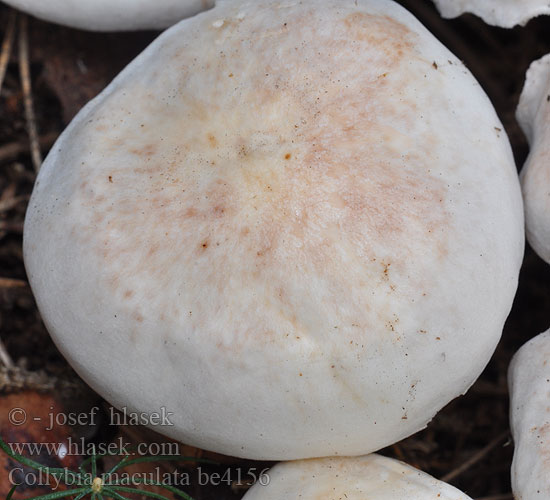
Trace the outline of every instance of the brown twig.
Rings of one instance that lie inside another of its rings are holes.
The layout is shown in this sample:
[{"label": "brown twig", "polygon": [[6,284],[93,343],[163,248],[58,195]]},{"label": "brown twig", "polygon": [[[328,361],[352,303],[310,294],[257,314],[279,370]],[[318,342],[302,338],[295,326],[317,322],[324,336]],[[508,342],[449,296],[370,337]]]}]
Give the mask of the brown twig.
[{"label": "brown twig", "polygon": [[[30,152],[30,147],[28,142],[24,142],[13,142],[0,146],[0,162],[10,161],[16,158],[20,154]],[[59,134],[57,133],[49,133],[39,138],[39,143],[42,149],[49,149],[53,145]]]},{"label": "brown twig", "polygon": [[12,209],[18,205],[23,202],[27,202],[29,199],[29,195],[22,195],[24,196],[19,196],[11,198],[4,200],[0,200],[0,213],[7,211]]},{"label": "brown twig", "polygon": [[9,61],[12,51],[13,43],[15,32],[16,27],[17,11],[11,10],[9,15],[5,34],[0,52],[0,94],[2,89],[4,79]]},{"label": "brown twig", "polygon": [[36,172],[38,172],[42,162],[40,147],[32,94],[29,55],[28,28],[28,19],[26,15],[21,15],[19,25],[19,64],[23,95],[25,114],[29,138],[32,163]]},{"label": "brown twig", "polygon": [[17,279],[7,278],[0,277],[0,289],[15,288],[24,288],[28,286],[28,284],[26,281]]},{"label": "brown twig", "polygon": [[476,453],[464,463],[441,478],[442,482],[449,482],[457,477],[474,465],[480,461],[499,445],[505,443],[509,436],[509,431],[507,430],[496,437],[483,448]]},{"label": "brown twig", "polygon": [[406,462],[407,461],[402,449],[401,448],[397,442],[396,444],[392,445],[392,448],[398,459],[404,462]]},{"label": "brown twig", "polygon": [[11,233],[18,234],[22,234],[23,230],[23,223],[21,222],[14,222],[0,221],[0,237],[2,236],[1,232]]}]

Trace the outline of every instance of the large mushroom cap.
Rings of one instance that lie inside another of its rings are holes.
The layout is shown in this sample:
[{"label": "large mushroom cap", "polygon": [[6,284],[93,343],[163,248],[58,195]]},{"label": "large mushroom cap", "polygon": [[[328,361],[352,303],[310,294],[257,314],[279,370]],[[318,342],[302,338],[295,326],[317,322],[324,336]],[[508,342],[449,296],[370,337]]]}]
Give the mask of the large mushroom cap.
[{"label": "large mushroom cap", "polygon": [[530,153],[521,173],[522,186],[525,205],[526,231],[529,242],[534,249],[546,262],[550,263],[550,53],[540,59],[532,63],[526,75],[526,81],[520,99],[516,115],[519,123],[526,135],[531,147]]},{"label": "large mushroom cap", "polygon": [[515,446],[512,468],[512,486],[516,498],[524,500],[538,500],[550,498],[550,334],[550,329],[525,344],[516,354],[512,360],[508,373],[510,393],[511,425]]},{"label": "large mushroom cap", "polygon": [[145,29],[163,29],[174,24],[182,19],[212,7],[215,0],[1,0],[9,5],[44,20],[75,28],[96,31],[138,30]]},{"label": "large mushroom cap", "polygon": [[280,463],[260,477],[254,487],[244,496],[243,500],[274,500],[289,499],[312,500],[432,500],[472,500],[468,496],[451,486],[399,461],[378,455],[373,454],[365,456],[352,458],[344,457],[317,459]]},{"label": "large mushroom cap", "polygon": [[488,24],[505,28],[511,28],[517,25],[524,25],[531,19],[541,15],[550,14],[550,3],[546,0],[433,0],[443,17],[448,18],[452,18],[457,17],[466,12],[472,13],[480,17]]},{"label": "large mushroom cap", "polygon": [[524,238],[520,189],[508,140],[488,99],[466,68],[404,9],[388,0],[314,0],[306,2],[231,1],[183,22],[162,35],[74,120],[53,148],[40,173],[26,217],[24,251],[29,277],[45,322],[57,344],[83,378],[114,405],[157,413],[162,406],[172,413],[171,425],[156,429],[195,446],[251,458],[289,459],[336,454],[357,455],[373,451],[419,430],[451,399],[467,390],[485,366],[499,338],[516,289]]}]

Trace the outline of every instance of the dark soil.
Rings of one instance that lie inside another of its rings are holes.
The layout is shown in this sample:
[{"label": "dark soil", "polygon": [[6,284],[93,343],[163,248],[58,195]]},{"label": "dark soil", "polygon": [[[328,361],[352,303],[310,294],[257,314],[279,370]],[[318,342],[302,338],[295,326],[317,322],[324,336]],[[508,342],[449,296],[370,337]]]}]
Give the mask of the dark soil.
[{"label": "dark soil", "polygon": [[[509,428],[508,414],[507,367],[512,356],[523,343],[550,326],[550,269],[527,247],[518,293],[499,346],[486,370],[467,395],[457,399],[440,412],[426,430],[382,451],[386,455],[394,456],[440,478],[464,464],[495,439],[498,444],[472,466],[449,481],[474,498],[512,499],[509,474],[513,450],[511,440],[505,434]],[[0,337],[18,368],[0,373],[0,399],[23,389],[50,391],[69,408],[85,408],[97,402],[97,396],[91,393],[68,366],[51,341],[42,323],[26,280],[21,248],[23,217],[35,177],[27,145],[28,141],[15,46],[0,99],[0,204],[17,198],[12,204],[0,209],[0,277],[23,281],[0,286]],[[99,91],[158,34],[151,32],[124,34],[96,34],[77,31],[29,19],[33,93],[43,153],[81,107]],[[510,138],[518,166],[522,166],[528,151],[527,143],[513,116],[526,71],[531,61],[550,51],[550,17],[537,18],[525,26],[510,30],[489,27],[476,17],[468,15],[451,21],[441,19],[429,0],[399,0],[469,67],[491,98]],[[249,467],[261,467],[265,465],[223,459],[224,466],[203,466],[203,470],[224,472],[230,465],[232,485],[200,486],[192,473],[193,484],[186,491],[197,499],[239,499],[246,488],[236,485],[237,468],[245,477]],[[95,443],[113,439],[120,430],[98,426],[85,437]],[[138,426],[133,431],[133,440],[159,440]],[[0,37],[5,29],[9,8],[0,5]],[[0,470],[0,493],[4,491],[5,473]],[[16,145],[20,151],[7,152]],[[71,429],[77,435],[81,430]]]}]

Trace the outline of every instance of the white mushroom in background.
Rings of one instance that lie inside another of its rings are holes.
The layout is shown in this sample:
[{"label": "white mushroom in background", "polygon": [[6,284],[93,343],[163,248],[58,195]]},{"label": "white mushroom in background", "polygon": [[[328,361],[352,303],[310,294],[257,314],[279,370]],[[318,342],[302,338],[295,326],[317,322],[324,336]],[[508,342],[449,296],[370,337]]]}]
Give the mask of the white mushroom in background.
[{"label": "white mushroom in background", "polygon": [[433,0],[443,17],[448,18],[452,18],[457,17],[466,12],[475,14],[480,17],[488,24],[505,28],[511,28],[517,25],[524,25],[531,19],[541,15],[550,14],[550,2],[547,0]]},{"label": "white mushroom in background", "polygon": [[508,139],[486,95],[463,65],[402,7],[387,0],[320,0],[298,1],[228,1],[167,31],[126,68],[104,92],[81,111],[54,146],[39,175],[27,215],[24,237],[25,264],[42,316],[57,345],[83,378],[112,404],[135,411],[170,412],[170,424],[155,429],[192,445],[231,455],[259,459],[289,459],[369,453],[418,431],[450,400],[466,391],[485,367],[499,339],[515,293],[524,244],[523,212],[519,183]]},{"label": "white mushroom in background", "polygon": [[315,459],[280,463],[259,478],[258,482],[248,491],[242,500],[274,500],[289,499],[312,500],[371,500],[471,500],[471,498],[454,487],[399,461],[375,454],[355,458],[341,457]]},{"label": "white mushroom in background", "polygon": [[527,137],[531,148],[530,154],[521,172],[521,177],[525,207],[526,227],[528,241],[541,258],[550,264],[550,53],[542,58],[532,63],[527,73],[525,85],[521,95],[516,114],[519,123]]},{"label": "white mushroom in background", "polygon": [[163,29],[174,24],[182,19],[196,14],[213,6],[215,0],[1,0],[7,4],[43,20],[75,28],[96,31],[108,31],[154,29]]},{"label": "white mushroom in background", "polygon": [[550,498],[550,337],[550,330],[539,335],[524,345],[513,358],[508,374],[511,399],[511,425],[515,446],[512,468],[512,486],[515,498],[523,500],[541,500]]}]

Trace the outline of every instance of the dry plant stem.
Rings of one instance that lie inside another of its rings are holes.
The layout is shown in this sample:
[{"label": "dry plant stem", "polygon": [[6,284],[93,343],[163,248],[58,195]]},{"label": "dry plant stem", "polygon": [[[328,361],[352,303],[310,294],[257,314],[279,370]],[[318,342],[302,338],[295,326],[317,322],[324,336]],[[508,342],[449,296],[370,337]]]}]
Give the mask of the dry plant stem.
[{"label": "dry plant stem", "polygon": [[86,385],[78,379],[72,379],[65,377],[60,378],[49,374],[43,371],[29,371],[23,366],[16,365],[10,368],[3,366],[0,362],[0,394],[7,394],[29,390],[42,392],[53,391],[60,395],[67,398],[80,398],[89,391]]},{"label": "dry plant stem", "polygon": [[457,468],[452,471],[441,478],[441,481],[446,482],[450,482],[474,465],[480,461],[487,455],[495,448],[499,445],[504,443],[509,437],[509,431],[507,430],[496,437],[482,449],[476,453],[469,459]]},{"label": "dry plant stem", "polygon": [[11,9],[8,19],[5,35],[2,43],[2,47],[0,53],[0,94],[2,89],[3,83],[12,50],[16,26],[17,11]]},{"label": "dry plant stem", "polygon": [[14,364],[1,339],[0,340],[0,361],[6,368],[10,369],[14,368]]},{"label": "dry plant stem", "polygon": [[28,32],[28,19],[26,15],[21,15],[19,25],[19,65],[23,94],[25,113],[30,144],[31,156],[32,162],[35,170],[37,173],[42,162],[37,127],[32,95],[30,72]]},{"label": "dry plant stem", "polygon": [[[0,163],[13,160],[20,154],[29,152],[29,144],[26,142],[11,142],[0,147]],[[49,133],[39,138],[39,144],[42,149],[49,149],[53,145],[59,134],[57,133]]]}]

